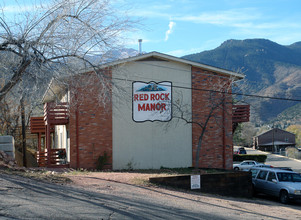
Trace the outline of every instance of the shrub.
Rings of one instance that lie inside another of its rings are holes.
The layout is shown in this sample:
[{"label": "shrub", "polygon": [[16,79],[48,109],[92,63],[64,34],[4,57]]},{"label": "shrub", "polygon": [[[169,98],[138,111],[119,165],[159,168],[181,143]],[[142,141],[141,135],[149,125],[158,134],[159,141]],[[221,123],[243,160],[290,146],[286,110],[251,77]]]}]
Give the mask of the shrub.
[{"label": "shrub", "polygon": [[286,147],[286,156],[291,158],[300,159],[301,159],[301,152],[299,152],[297,148],[292,147],[288,147],[287,149]]},{"label": "shrub", "polygon": [[109,158],[109,157],[105,151],[104,154],[99,156],[97,161],[97,165],[96,169],[98,170],[102,170],[104,166],[107,162]]}]

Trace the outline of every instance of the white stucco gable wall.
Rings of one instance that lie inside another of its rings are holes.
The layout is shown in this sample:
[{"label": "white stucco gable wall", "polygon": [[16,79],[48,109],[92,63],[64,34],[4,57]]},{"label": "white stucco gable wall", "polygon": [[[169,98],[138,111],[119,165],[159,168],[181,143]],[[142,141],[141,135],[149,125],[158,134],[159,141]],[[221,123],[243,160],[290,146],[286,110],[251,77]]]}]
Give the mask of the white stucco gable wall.
[{"label": "white stucco gable wall", "polygon": [[173,119],[169,123],[165,122],[134,122],[132,118],[132,81],[156,82],[167,81],[172,81],[172,97],[173,101],[180,99],[189,106],[189,111],[191,111],[191,90],[182,88],[191,88],[191,69],[190,65],[167,61],[137,61],[128,63],[113,69],[112,73],[113,83],[117,88],[113,89],[112,101],[113,105],[113,169],[126,169],[130,168],[139,169],[145,169],[165,167],[173,168],[178,167],[190,167],[192,164],[192,128],[190,124],[185,124],[184,122]]}]

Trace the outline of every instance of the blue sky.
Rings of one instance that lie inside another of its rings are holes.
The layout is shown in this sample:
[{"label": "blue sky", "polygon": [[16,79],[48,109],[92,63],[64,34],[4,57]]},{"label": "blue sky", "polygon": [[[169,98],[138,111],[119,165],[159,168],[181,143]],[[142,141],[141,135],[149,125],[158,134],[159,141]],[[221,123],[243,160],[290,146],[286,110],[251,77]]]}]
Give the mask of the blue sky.
[{"label": "blue sky", "polygon": [[[276,42],[283,45],[288,45],[301,40],[301,0],[149,0],[137,1],[131,0],[136,3],[133,15],[143,18],[144,29],[134,34],[133,39],[143,38],[142,50],[147,52],[156,51],[178,56],[186,55],[216,48],[224,41],[230,39],[236,39],[265,38]],[[130,47],[137,47],[137,40]]]},{"label": "blue sky", "polygon": [[[140,20],[140,24],[135,32],[127,36],[126,47],[138,49],[138,38],[143,39],[142,50],[146,52],[156,51],[176,56],[181,56],[206,50],[210,50],[216,48],[223,42],[229,39],[236,39],[265,38],[276,42],[283,45],[288,45],[301,40],[301,0],[115,0],[119,4],[126,4],[131,8],[130,15],[132,18]],[[13,1],[7,0],[1,0],[2,4],[5,2],[6,7],[13,12],[16,8],[11,6]],[[29,5],[36,0],[19,0],[20,4]],[[16,9],[20,11],[20,7]]]}]

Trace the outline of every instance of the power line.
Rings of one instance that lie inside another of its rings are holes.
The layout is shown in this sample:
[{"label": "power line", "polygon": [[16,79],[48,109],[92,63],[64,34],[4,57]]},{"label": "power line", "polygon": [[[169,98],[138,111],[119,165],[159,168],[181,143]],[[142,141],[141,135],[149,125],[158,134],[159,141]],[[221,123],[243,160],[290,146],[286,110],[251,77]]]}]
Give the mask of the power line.
[{"label": "power line", "polygon": [[[243,96],[259,98],[272,99],[277,100],[292,101],[301,102],[301,99],[292,99],[280,97],[262,96],[261,95],[249,94],[240,93],[236,92],[232,92],[218,91],[210,89],[193,88],[189,87],[181,86],[172,85],[172,87],[176,88],[187,89],[199,91],[203,91],[219,93],[223,93],[227,94]],[[134,82],[138,80],[126,79],[122,78],[112,77],[112,79],[123,81],[125,81]]]},{"label": "power line", "polygon": [[[293,99],[280,97],[264,96],[252,94],[247,94],[235,92],[231,92],[233,93],[227,93],[229,94],[245,96],[251,97],[262,98],[266,98],[278,100],[293,101],[301,102],[301,99]],[[166,66],[164,66],[148,63],[143,63],[144,65],[148,65],[157,67],[169,69],[174,70],[181,71],[189,73],[192,71],[183,70],[185,69],[174,68]],[[206,73],[196,72],[197,74],[201,74],[206,75],[213,76],[212,74]],[[200,89],[200,90],[204,91],[208,91],[217,92],[224,93],[220,91],[208,90],[204,89]],[[229,77],[217,75],[214,75],[214,76],[222,78],[227,78]],[[189,89],[193,89],[195,88],[184,87],[180,87],[179,88]],[[251,83],[255,83],[257,82],[251,81],[246,81]],[[199,90],[198,89],[194,89],[197,90]],[[173,86],[176,87],[178,86]],[[130,81],[129,79],[128,81]]]}]

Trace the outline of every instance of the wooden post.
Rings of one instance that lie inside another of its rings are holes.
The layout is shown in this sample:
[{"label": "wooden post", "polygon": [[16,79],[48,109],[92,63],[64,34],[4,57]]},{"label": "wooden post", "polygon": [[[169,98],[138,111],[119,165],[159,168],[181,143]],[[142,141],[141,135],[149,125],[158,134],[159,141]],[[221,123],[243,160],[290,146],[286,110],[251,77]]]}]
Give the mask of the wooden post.
[{"label": "wooden post", "polygon": [[41,132],[39,132],[38,135],[38,152],[41,152]]},{"label": "wooden post", "polygon": [[50,150],[51,152],[50,140],[51,136],[50,138],[50,125],[48,124],[46,124],[46,136],[45,134],[46,138],[46,142],[47,156],[47,167],[50,167],[50,161],[51,163],[50,158]]},{"label": "wooden post", "polygon": [[22,97],[20,101],[21,109],[21,115],[22,131],[22,143],[23,159],[23,166],[26,167],[27,167],[26,152],[27,151],[26,146],[26,133],[25,112],[24,101],[24,97]]}]

